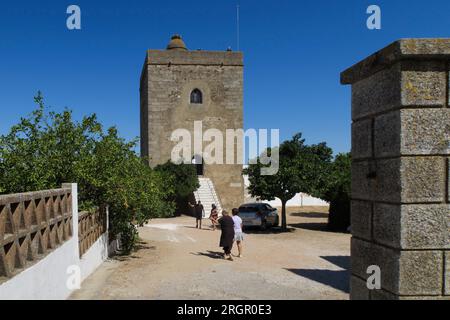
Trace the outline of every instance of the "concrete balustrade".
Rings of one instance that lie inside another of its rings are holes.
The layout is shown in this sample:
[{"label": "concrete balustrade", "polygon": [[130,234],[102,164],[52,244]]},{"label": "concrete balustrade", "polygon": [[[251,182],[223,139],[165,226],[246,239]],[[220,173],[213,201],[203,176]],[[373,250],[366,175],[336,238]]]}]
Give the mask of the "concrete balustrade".
[{"label": "concrete balustrade", "polygon": [[0,299],[65,299],[77,288],[73,284],[82,281],[98,267],[109,256],[108,225],[108,213],[106,207],[93,212],[78,213],[78,197],[76,184],[65,184],[59,189],[49,190],[0,196]]}]

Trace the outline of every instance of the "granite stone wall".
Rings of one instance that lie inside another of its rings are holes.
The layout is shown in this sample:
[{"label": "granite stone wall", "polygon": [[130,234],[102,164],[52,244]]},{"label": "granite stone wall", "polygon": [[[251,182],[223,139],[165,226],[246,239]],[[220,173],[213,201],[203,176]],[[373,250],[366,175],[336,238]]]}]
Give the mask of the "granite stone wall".
[{"label": "granite stone wall", "polygon": [[[450,39],[405,39],[396,42],[367,58],[341,74],[341,83],[352,85],[352,194],[351,299],[450,299],[450,203],[449,182],[450,132],[449,81],[450,57]],[[374,264],[381,268],[381,290],[369,290],[366,284],[367,268]]]}]

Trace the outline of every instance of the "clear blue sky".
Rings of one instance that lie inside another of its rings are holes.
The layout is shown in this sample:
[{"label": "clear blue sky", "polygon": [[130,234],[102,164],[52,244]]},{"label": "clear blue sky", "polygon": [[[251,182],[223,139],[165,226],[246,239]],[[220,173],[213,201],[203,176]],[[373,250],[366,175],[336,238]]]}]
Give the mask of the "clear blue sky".
[{"label": "clear blue sky", "polygon": [[[3,2],[0,9],[0,134],[6,133],[19,118],[34,109],[33,96],[39,89],[44,93],[47,104],[55,110],[71,107],[78,119],[83,115],[95,112],[105,126],[116,125],[123,136],[129,139],[139,136],[139,78],[146,50],[150,48],[165,48],[172,33],[180,33],[190,49],[224,50],[229,46],[236,48],[236,0],[96,1],[89,0],[57,1],[18,1]],[[290,138],[294,133],[301,131],[309,143],[325,141],[337,152],[350,151],[350,88],[339,85],[339,72],[400,37],[450,37],[450,0],[417,1],[413,0],[314,0],[303,1],[241,0],[241,49],[245,55],[245,86],[244,90],[245,128],[279,128],[282,140]],[[69,31],[66,27],[66,7],[71,4],[78,4],[82,11],[82,31]],[[371,31],[366,28],[366,9],[371,4],[378,4],[382,10],[382,31]]]}]

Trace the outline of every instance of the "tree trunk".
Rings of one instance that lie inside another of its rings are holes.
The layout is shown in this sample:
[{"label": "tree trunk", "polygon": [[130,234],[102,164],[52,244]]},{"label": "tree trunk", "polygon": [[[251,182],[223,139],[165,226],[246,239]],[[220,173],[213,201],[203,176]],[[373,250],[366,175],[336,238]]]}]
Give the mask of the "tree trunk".
[{"label": "tree trunk", "polygon": [[282,229],[283,231],[287,231],[287,227],[286,214],[286,205],[287,201],[282,200]]}]

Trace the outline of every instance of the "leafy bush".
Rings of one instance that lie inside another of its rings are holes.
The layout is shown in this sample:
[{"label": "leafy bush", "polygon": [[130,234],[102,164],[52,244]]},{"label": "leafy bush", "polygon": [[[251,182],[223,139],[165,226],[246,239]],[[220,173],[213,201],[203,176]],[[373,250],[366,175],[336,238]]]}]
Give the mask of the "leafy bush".
[{"label": "leafy bush", "polygon": [[0,193],[15,193],[54,188],[59,188],[63,182],[77,182],[79,187],[80,209],[89,209],[94,206],[109,205],[111,234],[116,237],[120,233],[123,247],[125,251],[131,250],[137,238],[136,225],[141,225],[151,218],[169,216],[174,213],[174,205],[171,200],[175,191],[174,185],[164,175],[150,168],[134,151],[137,141],[127,142],[118,136],[117,129],[113,127],[104,132],[95,114],[85,117],[79,123],[73,120],[71,111],[66,110],[61,113],[52,112],[46,113],[42,97],[40,93],[34,98],[39,107],[27,118],[21,118],[19,124],[13,126],[8,134],[0,137]]},{"label": "leafy bush", "polygon": [[350,225],[350,211],[351,177],[351,156],[349,152],[344,154],[338,154],[330,167],[327,184],[325,190],[321,195],[322,198],[330,203],[329,217],[328,226],[330,230],[339,231],[346,231]]},{"label": "leafy bush", "polygon": [[182,164],[175,164],[169,161],[164,164],[155,167],[155,171],[159,172],[163,176],[165,181],[175,189],[172,195],[169,199],[176,208],[176,213],[180,214],[185,213],[190,211],[190,209],[187,205],[194,191],[200,187],[199,181],[196,169],[194,165],[180,163]]},{"label": "leafy bush", "polygon": [[188,196],[200,187],[199,181],[196,169],[194,165],[184,164],[175,164],[169,161],[164,164],[156,166],[155,170],[162,173],[171,183],[174,187],[175,191],[175,195],[181,197],[186,197]]}]

